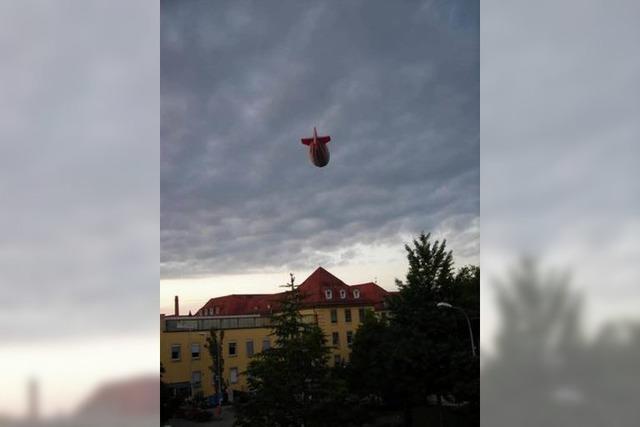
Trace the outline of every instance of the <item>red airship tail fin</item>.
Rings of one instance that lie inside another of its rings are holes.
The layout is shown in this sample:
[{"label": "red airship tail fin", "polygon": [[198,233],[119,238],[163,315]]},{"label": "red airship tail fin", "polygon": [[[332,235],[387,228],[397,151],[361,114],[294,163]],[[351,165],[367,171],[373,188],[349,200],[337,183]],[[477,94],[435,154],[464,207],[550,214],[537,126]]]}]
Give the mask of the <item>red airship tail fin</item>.
[{"label": "red airship tail fin", "polygon": [[302,138],[301,141],[301,143],[305,145],[309,145],[313,142],[313,138]]},{"label": "red airship tail fin", "polygon": [[326,144],[327,143],[331,140],[330,136],[319,136],[321,137],[317,137],[318,142]]}]

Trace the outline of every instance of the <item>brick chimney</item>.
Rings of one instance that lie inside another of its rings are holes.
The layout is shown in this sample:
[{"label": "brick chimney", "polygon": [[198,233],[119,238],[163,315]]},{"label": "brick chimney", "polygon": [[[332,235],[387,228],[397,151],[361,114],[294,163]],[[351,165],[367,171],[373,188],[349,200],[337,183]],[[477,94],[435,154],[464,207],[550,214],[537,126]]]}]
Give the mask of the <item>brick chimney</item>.
[{"label": "brick chimney", "polygon": [[179,300],[178,296],[175,296],[174,301],[174,314],[175,316],[179,316]]}]

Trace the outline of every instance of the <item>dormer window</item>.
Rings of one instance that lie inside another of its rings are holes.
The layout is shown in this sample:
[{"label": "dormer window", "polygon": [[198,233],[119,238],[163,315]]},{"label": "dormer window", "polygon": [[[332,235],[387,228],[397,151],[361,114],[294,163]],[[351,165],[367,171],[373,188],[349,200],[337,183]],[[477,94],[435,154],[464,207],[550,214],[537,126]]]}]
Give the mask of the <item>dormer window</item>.
[{"label": "dormer window", "polygon": [[357,289],[356,288],[353,292],[353,297],[355,298],[359,298],[360,296],[360,291]]},{"label": "dormer window", "polygon": [[332,290],[330,289],[326,289],[325,292],[325,297],[327,300],[331,300],[332,298]]},{"label": "dormer window", "polygon": [[346,291],[343,289],[341,289],[340,292],[340,297],[341,299],[345,299],[346,297]]}]

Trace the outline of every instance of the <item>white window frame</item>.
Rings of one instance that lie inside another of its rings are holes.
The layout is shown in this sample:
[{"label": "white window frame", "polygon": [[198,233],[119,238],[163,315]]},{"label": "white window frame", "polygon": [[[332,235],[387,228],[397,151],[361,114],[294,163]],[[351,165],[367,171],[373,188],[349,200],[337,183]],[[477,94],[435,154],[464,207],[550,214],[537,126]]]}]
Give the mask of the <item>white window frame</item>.
[{"label": "white window frame", "polygon": [[[228,343],[227,350],[229,357],[237,357],[238,355],[238,346],[236,341],[229,341]],[[231,350],[231,344],[233,344],[235,349],[234,354],[231,354],[230,348]]]},{"label": "white window frame", "polygon": [[330,300],[331,300],[333,296],[332,291],[331,289],[325,289],[325,299]]},{"label": "white window frame", "polygon": [[360,291],[358,289],[354,289],[356,290],[353,290],[353,297],[357,299],[360,297]]},{"label": "white window frame", "polygon": [[[171,360],[175,362],[176,361],[180,361],[181,359],[182,353],[181,348],[181,344],[172,344],[171,347]],[[178,356],[177,358],[173,358],[173,351],[174,347],[177,347],[178,349]]]},{"label": "white window frame", "polygon": [[238,382],[238,368],[236,367],[231,367],[229,373],[229,383],[232,384],[237,384]]},{"label": "white window frame", "polygon": [[[199,388],[201,388],[203,383],[203,378],[202,371],[198,370],[199,371],[192,371],[191,376],[191,383],[192,387]],[[199,378],[200,378],[198,382],[194,381],[194,374],[199,374]]]},{"label": "white window frame", "polygon": [[346,291],[343,289],[341,289],[340,292],[340,297],[341,299],[345,299],[346,297]]},{"label": "white window frame", "polygon": [[[200,360],[201,356],[202,350],[200,343],[191,343],[190,350],[190,356],[192,360]],[[194,346],[197,346],[198,348],[198,356],[196,357],[193,356],[194,350],[193,352]]]}]

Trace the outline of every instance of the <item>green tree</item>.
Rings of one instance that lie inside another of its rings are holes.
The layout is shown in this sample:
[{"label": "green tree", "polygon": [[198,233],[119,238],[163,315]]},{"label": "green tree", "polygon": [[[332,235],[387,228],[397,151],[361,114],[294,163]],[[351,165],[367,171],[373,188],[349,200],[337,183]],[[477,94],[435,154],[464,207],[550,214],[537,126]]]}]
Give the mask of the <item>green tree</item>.
[{"label": "green tree", "polygon": [[431,241],[431,235],[423,233],[413,241],[413,246],[406,245],[409,268],[404,282],[397,280],[398,294],[389,299],[390,314],[388,323],[374,319],[366,320],[355,336],[352,358],[351,389],[362,397],[373,394],[388,404],[396,405],[401,404],[404,409],[405,425],[413,425],[413,407],[426,405],[429,397],[437,396],[440,403],[443,396],[450,400],[472,402],[477,408],[479,367],[478,360],[471,355],[469,333],[466,321],[459,311],[438,308],[438,302],[445,302],[465,310],[479,306],[479,267],[465,266],[455,273],[453,253],[446,248],[446,241]]},{"label": "green tree", "polygon": [[455,281],[455,289],[458,294],[456,298],[459,300],[458,305],[468,311],[473,316],[478,317],[480,310],[480,266],[468,265],[459,269],[456,273],[454,281]]},{"label": "green tree", "polygon": [[395,394],[391,360],[388,355],[393,351],[393,340],[387,320],[377,318],[372,312],[367,312],[363,321],[354,337],[352,348],[351,361],[347,368],[350,387],[351,392],[374,403],[379,401],[392,402]]},{"label": "green tree", "polygon": [[169,386],[163,381],[163,374],[165,373],[165,369],[161,362],[160,371],[160,399],[161,403],[160,408],[160,417],[161,425],[165,425],[166,422],[171,418],[172,418],[178,408],[183,400],[173,395],[171,390]]},{"label": "green tree", "polygon": [[412,425],[413,406],[425,405],[429,396],[434,395],[441,401],[441,396],[449,394],[452,388],[452,369],[453,353],[461,347],[457,334],[451,332],[451,323],[444,312],[436,307],[437,303],[443,301],[453,303],[458,293],[454,286],[453,256],[451,251],[447,251],[446,242],[430,242],[430,234],[422,234],[413,243],[413,247],[405,245],[409,266],[405,282],[396,280],[400,293],[390,301],[392,334],[396,342],[391,355],[396,380],[399,384],[403,399],[406,425]]},{"label": "green tree", "polygon": [[327,346],[325,336],[317,324],[304,322],[300,312],[302,297],[295,286],[293,274],[288,285],[289,290],[284,295],[279,312],[273,315],[271,319],[275,346],[255,355],[246,372],[250,392],[247,401],[237,404],[236,426],[311,426],[332,425],[330,404],[335,387],[327,364],[330,350]]},{"label": "green tree", "polygon": [[212,360],[212,365],[208,367],[212,373],[214,380],[214,389],[217,396],[222,399],[223,393],[227,385],[221,373],[224,371],[223,345],[224,335],[224,330],[220,330],[218,339],[218,334],[216,328],[211,328],[205,347],[207,348]]}]

